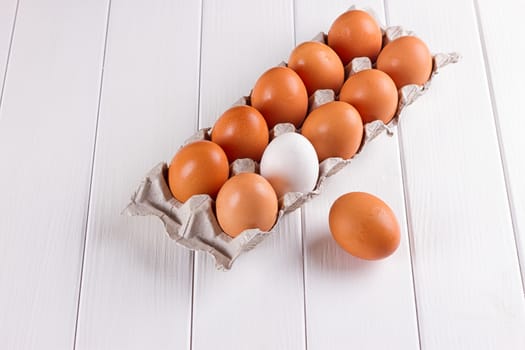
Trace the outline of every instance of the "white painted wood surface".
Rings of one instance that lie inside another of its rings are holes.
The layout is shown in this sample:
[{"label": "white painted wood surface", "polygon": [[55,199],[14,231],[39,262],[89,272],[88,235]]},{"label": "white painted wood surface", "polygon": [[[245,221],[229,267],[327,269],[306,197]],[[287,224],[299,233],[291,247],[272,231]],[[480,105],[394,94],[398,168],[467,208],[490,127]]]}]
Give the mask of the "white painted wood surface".
[{"label": "white painted wood surface", "polygon": [[408,109],[401,125],[402,154],[405,166],[407,200],[413,244],[412,248],[422,349],[463,349],[498,348],[525,349],[525,306],[513,233],[489,92],[473,3],[452,1],[417,3],[408,0],[392,3],[387,9],[390,24],[402,23],[415,30],[435,50],[457,49],[464,56],[461,63],[449,68],[435,82],[427,95]]},{"label": "white painted wood surface", "polygon": [[183,349],[189,347],[192,283],[192,254],[170,241],[157,219],[127,217],[120,214],[146,170],[163,160],[169,161],[181,143],[195,131],[197,118],[199,51],[200,43],[200,5],[197,1],[190,6],[185,1],[135,1],[111,0],[110,16],[95,156],[95,160],[78,327],[76,349]]},{"label": "white painted wood surface", "polygon": [[[397,135],[390,137],[383,135],[363,150],[348,167],[328,181],[322,195],[305,205],[303,212],[305,257],[306,311],[308,349],[344,349],[348,348],[369,349],[415,349],[419,346],[408,237],[406,227],[405,211]],[[328,225],[328,213],[331,205],[340,195],[352,191],[364,191],[377,195],[390,205],[398,217],[402,232],[400,247],[394,255],[388,259],[376,262],[364,262],[350,256],[335,243],[331,236]],[[315,22],[315,27],[327,31],[334,18],[349,7],[344,1],[327,6],[314,1],[298,2],[296,9],[296,30],[301,42],[313,36],[311,22]],[[370,7],[384,24],[382,1],[364,2],[355,5]]]},{"label": "white painted wood surface", "polygon": [[82,251],[84,240],[91,165],[101,70],[107,7],[105,1],[93,2],[51,0],[47,1],[27,1],[20,3],[0,114],[0,219],[0,348],[5,349],[71,349],[74,337]]},{"label": "white painted wood surface", "polygon": [[[307,333],[309,349],[344,349],[348,348],[371,349],[393,348],[398,349],[418,349],[418,336],[415,303],[413,291],[408,238],[407,233],[397,143],[397,138],[383,135],[370,144],[346,169],[329,181],[323,194],[306,205],[304,211],[306,307]],[[402,229],[401,243],[396,253],[387,259],[375,262],[366,262],[350,256],[339,247],[331,237],[328,225],[328,214],[330,206],[340,195],[352,191],[364,191],[377,195],[390,205],[396,214]]]},{"label": "white painted wood surface", "polygon": [[[271,348],[300,349],[305,347],[303,272],[300,210],[287,216],[272,235],[260,244],[256,250],[239,258],[230,272],[217,271],[212,260],[203,253],[196,253],[193,327],[193,349],[199,350],[212,349],[267,349]],[[204,1],[203,13],[201,90],[201,126],[212,126],[215,120],[238,98],[249,93],[258,76],[271,67],[286,59],[294,44],[293,22],[289,20],[293,13],[293,2],[280,0],[251,3],[241,0],[216,1]],[[243,15],[249,13],[258,14],[254,16]],[[270,28],[267,23],[274,23]]]},{"label": "white painted wood surface", "polygon": [[1,102],[1,97],[3,89],[4,81],[4,77],[8,61],[8,57],[10,48],[14,22],[16,16],[17,0],[4,0],[0,2],[0,104]]},{"label": "white painted wood surface", "polygon": [[521,57],[525,57],[525,42],[519,39],[519,35],[523,30],[521,25],[522,21],[523,6],[518,2],[510,0],[498,3],[483,0],[478,2],[479,20],[481,27],[480,33],[486,59],[485,64],[491,97],[492,106],[502,154],[502,161],[506,174],[508,195],[512,212],[515,234],[521,265],[522,283],[525,278],[525,180],[525,158],[523,154],[523,143],[525,128],[525,108],[521,102],[523,98],[523,84],[525,77],[525,68],[521,62]]},{"label": "white painted wood surface", "polygon": [[[525,262],[525,167],[521,151],[524,147],[521,99],[523,71],[520,60],[525,48],[519,39],[521,4],[510,0],[499,3],[481,0],[459,2],[365,1],[350,2],[205,0],[194,2],[155,0],[44,1],[20,0],[0,113],[0,165],[0,205],[0,349],[325,349],[525,349],[525,302],[518,256]],[[184,139],[200,127],[209,126],[238,97],[247,93],[262,71],[286,58],[294,45],[328,29],[332,21],[353,3],[373,8],[381,19],[415,30],[434,51],[459,51],[463,57],[459,64],[444,69],[424,96],[404,112],[397,135],[375,139],[349,167],[328,181],[323,194],[289,216],[280,224],[277,232],[237,261],[230,272],[216,271],[210,257],[186,251],[167,238],[158,220],[119,215],[143,174],[159,161],[168,161]],[[393,256],[380,262],[362,262],[344,253],[330,238],[326,217],[331,203],[338,196],[353,189],[377,194],[394,208],[402,228],[401,246]],[[17,1],[0,0],[0,83],[5,71]]]}]

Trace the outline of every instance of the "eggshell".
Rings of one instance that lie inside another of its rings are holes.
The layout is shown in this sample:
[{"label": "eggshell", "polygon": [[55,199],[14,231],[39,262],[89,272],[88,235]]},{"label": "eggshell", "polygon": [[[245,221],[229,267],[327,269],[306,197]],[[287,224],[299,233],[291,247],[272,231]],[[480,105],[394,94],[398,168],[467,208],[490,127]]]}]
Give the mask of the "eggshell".
[{"label": "eggshell", "polygon": [[294,70],[300,76],[306,87],[309,96],[319,89],[330,89],[338,93],[344,81],[344,66],[335,51],[325,44],[320,42],[310,41],[301,44],[294,49],[291,54],[288,61],[288,67]]},{"label": "eggshell", "polygon": [[345,66],[355,57],[368,57],[374,62],[381,49],[382,43],[382,34],[380,26],[372,16],[365,11],[357,10],[349,10],[338,17],[333,23],[328,33],[327,43],[340,57]]},{"label": "eggshell", "polygon": [[223,150],[216,144],[210,141],[196,141],[181,148],[174,156],[169,167],[168,174],[168,181],[171,193],[179,202],[184,202],[193,195],[200,194],[207,194],[214,198],[229,176],[229,165],[227,157]]},{"label": "eggshell", "polygon": [[360,116],[357,110],[348,103],[339,101],[334,101],[322,105],[310,113],[307,117],[300,132],[313,144],[320,162],[330,157],[339,157],[345,159],[349,159],[356,153],[360,146],[363,136],[363,124]]},{"label": "eggshell", "polygon": [[314,148],[310,142],[303,136],[297,133],[290,132],[281,135],[272,140],[264,152],[261,160],[260,169],[260,174],[269,181],[280,199],[286,192],[298,192],[305,193],[313,190],[316,184],[319,172],[319,165],[317,156]]},{"label": "eggshell", "polygon": [[367,260],[375,260],[384,258],[392,254],[398,248],[400,241],[400,230],[399,225],[394,213],[389,206],[380,199],[373,195],[362,192],[351,192],[340,197],[335,201],[331,207],[329,215],[329,224],[331,233],[338,244],[345,250],[352,255]]},{"label": "eggshell", "polygon": [[252,173],[241,173],[230,178],[222,187],[217,195],[216,206],[216,212],[218,221],[223,231],[231,237],[235,237],[245,230],[248,229],[256,228],[262,231],[269,231],[276,221],[278,210],[278,202],[276,194],[274,190],[268,181],[260,175]]},{"label": "eggshell", "polygon": [[246,158],[250,158],[259,162],[263,152],[269,141],[269,131],[265,119],[255,108],[248,106],[235,106],[226,111],[222,115],[216,122],[212,130],[211,136],[211,140],[221,146],[228,158],[230,163],[237,159]]},{"label": "eggshell", "polygon": [[339,100],[346,102],[354,106],[358,111],[364,123],[368,123],[376,120],[380,120],[387,124],[394,116],[396,112],[398,103],[398,94],[396,86],[392,79],[385,73],[376,69],[367,69],[350,76],[344,84],[339,95]]},{"label": "eggshell", "polygon": [[377,58],[377,69],[385,72],[393,79],[398,89],[406,85],[411,84],[423,85],[429,80],[432,70],[432,56],[426,44],[418,38],[413,36],[403,36],[392,41],[385,46]]},{"label": "eggshell", "polygon": [[279,123],[293,123],[298,129],[305,118],[308,106],[308,96],[306,88],[300,77],[292,69],[285,67],[275,67],[268,70],[259,77],[251,93],[251,105],[259,111],[264,117],[270,129]]}]

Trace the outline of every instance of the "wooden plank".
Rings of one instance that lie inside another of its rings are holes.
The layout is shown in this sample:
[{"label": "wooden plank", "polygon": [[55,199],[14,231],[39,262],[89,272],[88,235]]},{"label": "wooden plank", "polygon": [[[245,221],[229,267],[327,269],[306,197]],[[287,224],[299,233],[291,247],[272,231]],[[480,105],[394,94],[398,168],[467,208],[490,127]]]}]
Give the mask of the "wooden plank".
[{"label": "wooden plank", "polygon": [[[329,180],[321,195],[305,206],[304,212],[306,311],[308,349],[345,349],[349,348],[370,349],[392,348],[418,349],[418,332],[412,278],[409,243],[407,229],[397,135],[391,136],[383,135],[367,146],[349,166]],[[395,254],[384,260],[373,262],[359,260],[344,252],[331,237],[328,225],[328,215],[331,204],[340,196],[350,191],[363,191],[377,195],[390,205],[398,218],[402,232],[401,244]],[[296,31],[301,41],[307,40],[320,30],[328,31],[332,21],[349,8],[346,0],[330,4],[311,1],[297,3]],[[382,1],[363,2],[356,5],[370,6],[383,21]]]},{"label": "wooden plank", "polygon": [[198,76],[200,41],[200,2],[189,4],[182,1],[135,1],[113,0],[111,4],[110,19],[95,159],[95,165],[85,258],[76,349],[189,349],[192,279],[192,254],[167,237],[158,219],[141,217],[135,218],[119,215],[144,174],[159,161],[169,161],[181,143],[195,131],[197,122]]},{"label": "wooden plank", "polygon": [[43,1],[26,0],[20,3],[9,67],[0,114],[0,160],[3,170],[0,174],[0,254],[2,261],[0,265],[0,338],[3,349],[71,349],[73,343],[82,252],[84,239],[88,194],[102,62],[107,10],[107,1],[90,2],[53,0]]},{"label": "wooden plank", "polygon": [[305,349],[303,282],[301,244],[301,224],[299,212],[288,215],[280,224],[274,234],[244,256],[240,257],[229,272],[217,271],[212,261],[201,253],[196,254],[193,339],[193,349],[209,349],[213,343],[217,348],[240,349],[269,349],[273,348],[294,349]]},{"label": "wooden plank", "polygon": [[521,265],[522,283],[525,278],[525,180],[525,164],[522,153],[525,145],[523,141],[523,134],[525,130],[524,109],[519,102],[522,98],[522,87],[525,70],[519,59],[525,55],[525,43],[521,40],[515,40],[514,36],[507,33],[518,33],[522,30],[520,14],[522,9],[517,2],[507,1],[497,4],[487,1],[478,1],[479,19],[481,26],[481,39],[484,46],[486,57],[486,67],[490,76],[488,81],[491,85],[491,95],[498,133],[501,150],[506,173],[507,189],[511,198],[511,207],[513,211],[514,227]]},{"label": "wooden plank", "polygon": [[[272,348],[299,349],[305,348],[303,308],[303,282],[300,211],[287,216],[279,226],[276,232],[253,250],[240,257],[229,272],[217,271],[209,257],[201,253],[196,254],[193,339],[193,349],[227,348],[232,349],[268,349]],[[240,0],[205,1],[203,11],[202,72],[201,79],[201,126],[211,126],[217,117],[239,97],[248,93],[260,74],[287,57],[294,44],[292,1],[245,2]]]},{"label": "wooden plank", "polygon": [[525,349],[525,308],[511,221],[492,110],[473,4],[469,2],[446,1],[421,3],[406,0],[396,2],[388,7],[388,17],[391,23],[402,24],[415,31],[427,42],[432,51],[460,51],[463,57],[460,63],[443,71],[426,95],[409,108],[401,125],[403,150],[413,243],[414,267],[422,349],[463,349],[498,348]]},{"label": "wooden plank", "polygon": [[[306,316],[308,349],[336,349],[357,348],[372,349],[389,348],[418,349],[418,333],[410,261],[410,252],[401,181],[397,138],[382,135],[372,143],[346,168],[329,180],[322,195],[306,205],[304,210],[305,230],[305,250]],[[397,251],[391,256],[383,260],[373,262],[360,260],[351,256],[341,249],[332,238],[328,226],[328,213],[333,202],[341,195],[353,191],[362,191],[371,193],[383,199],[394,211],[399,221],[402,231],[401,242]]]}]

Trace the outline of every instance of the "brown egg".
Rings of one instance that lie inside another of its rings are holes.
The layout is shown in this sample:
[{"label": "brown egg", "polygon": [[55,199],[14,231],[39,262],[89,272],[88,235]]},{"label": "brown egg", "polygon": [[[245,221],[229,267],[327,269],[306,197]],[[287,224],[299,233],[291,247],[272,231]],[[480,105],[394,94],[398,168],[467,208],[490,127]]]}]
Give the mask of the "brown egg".
[{"label": "brown egg", "polygon": [[385,46],[379,55],[377,61],[377,69],[385,72],[393,79],[398,89],[406,85],[411,84],[423,85],[429,80],[432,69],[432,56],[428,48],[424,42],[418,38],[413,36],[403,36],[391,42]]},{"label": "brown egg", "polygon": [[339,101],[333,101],[325,104],[312,111],[307,117],[303,125],[301,132],[314,146],[320,162],[330,157],[340,157],[344,159],[349,159],[356,153],[360,146],[363,135],[363,124],[360,116],[357,110],[352,106],[347,103]]},{"label": "brown egg", "polygon": [[278,202],[276,194],[269,182],[260,175],[252,173],[241,173],[230,178],[223,186],[218,193],[216,203],[216,213],[219,224],[224,232],[231,237],[235,237],[247,229],[256,228],[262,231],[268,231],[272,228],[276,221],[278,210]]},{"label": "brown egg", "polygon": [[330,210],[329,217],[329,224],[331,233],[338,244],[345,250],[352,255],[367,260],[375,260],[384,258],[392,254],[398,248],[400,241],[400,230],[398,222],[391,208],[380,199],[370,194],[362,192],[352,192],[339,197],[333,204]]},{"label": "brown egg", "polygon": [[168,174],[168,181],[171,192],[178,201],[184,202],[193,195],[200,194],[207,194],[214,198],[229,176],[229,165],[227,157],[223,150],[215,143],[208,141],[196,141],[181,148],[174,156],[169,167]]},{"label": "brown egg", "polygon": [[302,123],[306,115],[308,104],[308,95],[304,84],[299,76],[292,69],[285,67],[274,67],[262,74],[257,81],[251,94],[251,105],[258,110],[264,117],[270,129],[277,124],[287,122],[292,123],[298,128]]},{"label": "brown egg", "polygon": [[345,66],[355,57],[369,57],[374,62],[381,49],[382,43],[382,33],[380,27],[374,18],[365,11],[355,10],[350,10],[339,16],[333,23],[328,33],[328,44],[340,57]]},{"label": "brown egg", "polygon": [[382,120],[386,125],[393,117],[397,109],[398,99],[398,93],[394,81],[385,73],[375,69],[367,69],[359,72],[349,77],[342,87],[339,97],[339,100],[349,103],[357,109],[364,123],[368,123],[375,120]]},{"label": "brown egg", "polygon": [[294,70],[300,76],[306,87],[309,96],[319,89],[331,89],[338,93],[344,81],[344,67],[338,55],[328,46],[319,42],[305,42],[296,47],[292,52],[289,58],[288,67]]},{"label": "brown egg", "polygon": [[254,108],[250,106],[236,106],[227,110],[216,122],[212,130],[211,136],[211,140],[221,146],[228,158],[229,162],[242,158],[250,158],[257,161],[260,161],[261,156],[269,141],[269,131],[264,117]]}]

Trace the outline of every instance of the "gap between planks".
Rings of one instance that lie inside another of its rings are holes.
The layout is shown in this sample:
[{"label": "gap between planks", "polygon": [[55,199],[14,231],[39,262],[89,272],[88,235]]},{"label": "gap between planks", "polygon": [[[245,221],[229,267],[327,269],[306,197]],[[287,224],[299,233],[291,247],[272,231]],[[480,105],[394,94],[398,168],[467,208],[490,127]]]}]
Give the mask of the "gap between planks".
[{"label": "gap between planks", "polygon": [[[301,233],[300,237],[301,241],[302,268],[302,278],[303,300],[303,320],[304,325],[303,329],[304,335],[304,340],[305,350],[308,350],[308,327],[306,298],[306,269],[305,228],[305,214],[304,205],[299,208],[300,212],[300,225]],[[296,10],[296,0],[292,0],[292,15],[293,27],[292,25],[294,47],[298,46],[297,45],[297,36],[296,19],[297,15]]]},{"label": "gap between planks", "polygon": [[84,229],[81,263],[80,272],[78,293],[77,297],[76,314],[74,329],[73,344],[73,350],[75,350],[77,345],[77,338],[80,310],[83,279],[85,266],[86,250],[88,229],[90,225],[90,217],[91,201],[93,193],[93,182],[96,153],[96,149],[98,134],[98,129],[104,77],[104,69],[108,44],[108,37],[111,8],[111,0],[108,0],[106,15],[105,32],[104,38],[102,60],[97,106],[97,112],[95,122],[94,139],[92,153],[87,204],[86,215],[86,222]]},{"label": "gap between planks", "polygon": [[[415,278],[414,267],[414,261],[413,257],[414,251],[413,236],[412,217],[409,199],[410,195],[408,190],[406,169],[404,148],[402,142],[403,138],[401,128],[397,125],[399,157],[399,162],[401,177],[402,192],[405,212],[407,235],[408,239],[411,275],[414,300],[414,307],[416,320],[418,343],[419,349],[422,349],[422,342],[421,337],[419,311]],[[390,23],[388,1],[387,0],[383,0],[383,8],[385,19],[385,25],[389,26]]]},{"label": "gap between planks", "polygon": [[[197,119],[196,128],[197,130],[202,127],[201,108],[201,94],[202,72],[202,44],[203,30],[204,0],[199,0],[200,8],[200,14],[199,21],[200,19],[199,42],[199,51],[198,74],[198,84],[197,91],[198,95],[197,100]],[[197,251],[192,251],[191,254],[191,296],[189,334],[189,349],[192,350],[194,343],[193,345],[194,317],[195,291],[196,257]]]},{"label": "gap between planks", "polygon": [[6,84],[8,68],[10,59],[12,46],[14,35],[18,13],[19,6],[20,0],[17,0],[16,7],[15,5],[15,10],[10,35],[6,60],[6,66],[5,64],[4,74],[0,91],[0,111],[1,109],[3,100],[5,84]]},{"label": "gap between planks", "polygon": [[518,229],[516,221],[516,215],[511,185],[510,184],[507,161],[505,155],[506,154],[502,138],[499,114],[497,106],[497,102],[495,96],[492,77],[483,28],[481,21],[481,16],[478,2],[477,0],[473,0],[473,5],[478,33],[482,51],[483,64],[490,97],[490,101],[498,146],[498,151],[503,175],[506,194],[506,198],[508,203],[515,247],[523,294],[525,295],[525,291],[524,272],[522,266],[522,262],[520,259],[518,240]]}]

